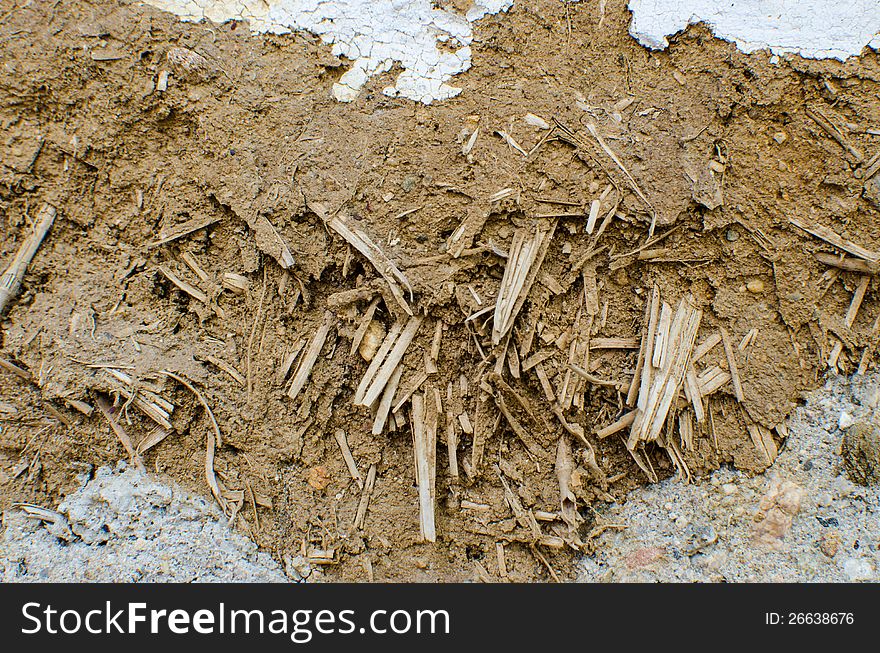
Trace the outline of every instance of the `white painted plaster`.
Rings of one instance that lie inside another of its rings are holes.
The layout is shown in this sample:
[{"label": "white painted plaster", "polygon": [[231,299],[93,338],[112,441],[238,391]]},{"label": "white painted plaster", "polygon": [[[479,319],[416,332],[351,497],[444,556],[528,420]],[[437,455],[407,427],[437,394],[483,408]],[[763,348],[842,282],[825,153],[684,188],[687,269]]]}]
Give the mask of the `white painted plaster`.
[{"label": "white painted plaster", "polygon": [[[392,86],[383,89],[386,94],[428,103],[456,96],[461,90],[449,83],[454,76],[471,68],[472,23],[488,15],[507,11],[514,0],[476,0],[465,16],[433,7],[431,0],[144,0],[148,4],[173,13],[188,21],[207,19],[220,23],[234,19],[247,20],[254,32],[285,33],[300,29],[318,35],[332,47],[333,53],[353,62],[332,89],[335,99],[345,102],[353,101],[370,77],[389,71],[396,63],[403,69]],[[880,50],[880,0],[629,0],[629,7],[633,14],[629,33],[647,48],[662,49],[669,45],[668,38],[694,23],[705,22],[717,37],[734,42],[745,53],[766,48],[776,54],[796,53],[806,57],[843,59],[859,54],[866,45]]]},{"label": "white painted plaster", "polygon": [[640,44],[653,49],[665,49],[669,44],[668,37],[683,30],[690,24],[705,22],[717,37],[733,42],[746,53],[767,48],[775,54],[795,53],[808,58],[832,58],[844,60],[850,56],[859,55],[866,45],[880,50],[880,0],[629,0],[629,8],[633,15],[629,32]]},{"label": "white painted plaster", "polygon": [[332,47],[333,53],[351,60],[353,64],[333,87],[334,98],[346,102],[353,100],[370,77],[388,71],[397,63],[403,68],[394,85],[384,89],[384,93],[427,103],[456,96],[461,90],[448,83],[453,76],[469,69],[471,62],[472,22],[488,14],[506,11],[514,0],[477,0],[466,16],[435,8],[428,0],[148,0],[145,3],[176,14],[185,20],[198,21],[206,18],[220,23],[233,19],[248,20],[252,30],[258,32],[285,33],[295,30],[306,30],[319,36]]}]

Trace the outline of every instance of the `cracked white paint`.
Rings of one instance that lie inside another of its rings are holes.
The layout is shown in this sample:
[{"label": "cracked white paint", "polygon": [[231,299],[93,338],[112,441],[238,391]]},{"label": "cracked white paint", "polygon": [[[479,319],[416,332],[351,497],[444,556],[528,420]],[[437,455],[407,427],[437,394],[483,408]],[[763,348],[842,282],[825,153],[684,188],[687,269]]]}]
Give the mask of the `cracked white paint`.
[{"label": "cracked white paint", "polygon": [[630,0],[629,8],[633,15],[629,32],[640,44],[653,49],[663,49],[670,44],[667,38],[698,22],[705,22],[717,37],[734,42],[740,50],[747,53],[766,48],[776,54],[795,53],[808,58],[833,58],[841,60],[859,54],[865,45],[880,50],[880,0]]},{"label": "cracked white paint", "polygon": [[281,34],[297,30],[306,30],[319,36],[332,47],[333,55],[349,58],[353,63],[333,87],[334,98],[344,102],[352,101],[370,77],[390,70],[397,63],[403,68],[394,85],[384,89],[384,93],[427,103],[456,96],[461,90],[447,83],[453,76],[469,69],[471,64],[472,22],[488,14],[506,11],[514,0],[477,0],[466,16],[434,8],[430,0],[146,0],[146,3],[176,14],[185,20],[198,21],[206,18],[219,23],[234,19],[247,20],[253,31]]},{"label": "cracked white paint", "polygon": [[[397,63],[403,68],[393,85],[383,89],[386,94],[428,103],[456,96],[461,90],[449,83],[452,77],[471,68],[472,23],[487,15],[507,11],[514,0],[476,0],[465,15],[435,8],[430,0],[143,0],[147,3],[175,14],[188,21],[207,19],[220,23],[234,19],[247,21],[253,31],[281,34],[301,29],[318,35],[332,47],[333,54],[352,60],[352,65],[332,88],[335,99],[345,102],[353,101],[369,78],[388,71]],[[880,0],[628,0],[633,16],[629,32],[644,46],[658,50],[669,46],[668,37],[681,31],[691,24],[704,21],[718,38],[733,41],[744,53],[766,48],[777,54],[796,53],[806,57],[843,59],[860,53],[865,44],[880,50]]]}]

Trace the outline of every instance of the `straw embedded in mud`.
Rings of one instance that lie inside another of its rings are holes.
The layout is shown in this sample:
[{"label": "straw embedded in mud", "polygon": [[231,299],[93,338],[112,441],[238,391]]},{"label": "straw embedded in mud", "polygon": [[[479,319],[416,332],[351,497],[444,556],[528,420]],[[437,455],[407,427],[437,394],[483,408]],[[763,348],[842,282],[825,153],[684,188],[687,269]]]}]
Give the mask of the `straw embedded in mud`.
[{"label": "straw embedded in mud", "polygon": [[[33,208],[50,202],[59,215],[4,319],[1,362],[4,411],[0,461],[33,494],[49,498],[65,491],[72,457],[98,463],[125,455],[213,495],[233,524],[273,551],[309,557],[335,579],[449,577],[524,580],[571,577],[575,554],[589,551],[601,503],[621,499],[644,482],[676,476],[684,483],[726,463],[756,473],[772,463],[786,435],[785,421],[802,390],[815,386],[825,368],[866,373],[874,364],[880,324],[876,284],[880,244],[875,226],[878,161],[872,129],[880,124],[872,62],[823,63],[743,55],[694,26],[676,43],[674,55],[647,53],[626,34],[623,2],[608,2],[601,27],[589,7],[544,2],[474,26],[474,67],[455,100],[426,107],[367,86],[345,107],[331,98],[339,64],[321,43],[295,34],[253,38],[229,25],[185,24],[143,5],[114,6],[103,27],[141,57],[93,58],[93,39],[72,28],[91,21],[80,2],[58,4],[51,32],[46,7],[34,3],[9,16],[9,28],[33,32],[22,52],[0,46],[16,69],[0,111],[9,130],[0,187],[6,221],[1,252],[10,261],[28,234]],[[112,397],[110,415],[129,439],[133,456],[105,419],[97,398]],[[832,100],[822,81],[833,77],[846,88]],[[536,14],[548,25],[518,42]],[[585,70],[581,51],[605,52]],[[34,470],[38,442],[45,484]]]}]

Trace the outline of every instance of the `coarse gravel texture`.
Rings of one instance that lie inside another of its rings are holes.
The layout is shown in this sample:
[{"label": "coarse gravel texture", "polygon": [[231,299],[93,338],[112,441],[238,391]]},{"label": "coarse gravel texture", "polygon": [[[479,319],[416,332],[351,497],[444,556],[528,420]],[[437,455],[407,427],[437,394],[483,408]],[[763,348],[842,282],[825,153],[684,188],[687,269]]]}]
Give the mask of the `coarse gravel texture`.
[{"label": "coarse gravel texture", "polygon": [[624,505],[615,504],[600,517],[600,523],[613,525],[598,538],[595,554],[582,560],[581,582],[851,582],[880,580],[880,487],[858,485],[849,479],[839,449],[847,428],[870,428],[876,434],[876,413],[880,397],[880,377],[873,375],[849,380],[839,377],[829,379],[824,388],[809,394],[805,406],[797,409],[789,422],[789,436],[773,466],[764,474],[752,477],[725,467],[689,486],[670,480],[632,492]]},{"label": "coarse gravel texture", "polygon": [[158,478],[120,463],[116,468],[100,467],[90,481],[83,477],[84,485],[64,500],[56,510],[61,516],[55,523],[29,518],[23,510],[13,509],[3,515],[3,530],[0,534],[0,582],[287,582],[291,580],[269,554],[258,550],[253,541],[231,529],[217,506],[209,499],[193,495]]}]

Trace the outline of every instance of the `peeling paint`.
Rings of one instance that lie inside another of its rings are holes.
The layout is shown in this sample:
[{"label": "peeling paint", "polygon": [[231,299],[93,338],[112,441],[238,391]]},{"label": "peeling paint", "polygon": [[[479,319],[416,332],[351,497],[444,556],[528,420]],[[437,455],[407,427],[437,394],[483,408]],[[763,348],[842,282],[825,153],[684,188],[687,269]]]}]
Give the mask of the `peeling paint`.
[{"label": "peeling paint", "polygon": [[505,11],[513,4],[513,0],[477,0],[465,16],[435,8],[428,0],[147,0],[146,4],[171,12],[188,21],[210,20],[220,23],[230,20],[247,20],[253,31],[281,34],[297,30],[305,30],[320,36],[325,43],[332,44],[332,54],[350,59],[353,63],[332,88],[336,100],[347,102],[354,100],[370,77],[390,71],[396,63],[404,69],[393,85],[383,89],[386,95],[404,97],[428,104],[457,95],[462,90],[448,83],[453,76],[469,69],[471,64],[472,22],[487,15]]},{"label": "peeling paint", "polygon": [[778,55],[793,53],[809,58],[833,58],[841,60],[859,55],[865,45],[880,50],[880,3],[876,0],[728,0],[721,2],[714,0],[629,0],[629,8],[633,15],[629,32],[638,42],[651,49],[663,49],[669,46],[668,37],[679,33],[690,24],[705,23],[718,38],[734,42],[745,54],[765,48]]},{"label": "peeling paint", "polygon": [[[370,78],[389,71],[398,64],[403,70],[392,85],[382,92],[429,104],[458,95],[461,89],[450,84],[451,79],[471,67],[472,23],[486,16],[509,10],[514,0],[476,0],[465,15],[435,8],[431,0],[144,0],[148,4],[173,13],[188,21],[210,20],[220,23],[230,20],[246,20],[253,32],[281,34],[303,29],[319,36],[332,47],[333,54],[351,60],[351,66],[332,87],[333,96],[341,102],[353,101]],[[805,57],[845,59],[859,54],[865,45],[880,50],[880,7],[875,0],[654,0],[628,0],[632,18],[629,32],[640,44],[653,49],[667,48],[669,37],[698,22],[706,23],[717,37],[734,42],[745,53],[767,48],[775,54],[797,53]]]}]

